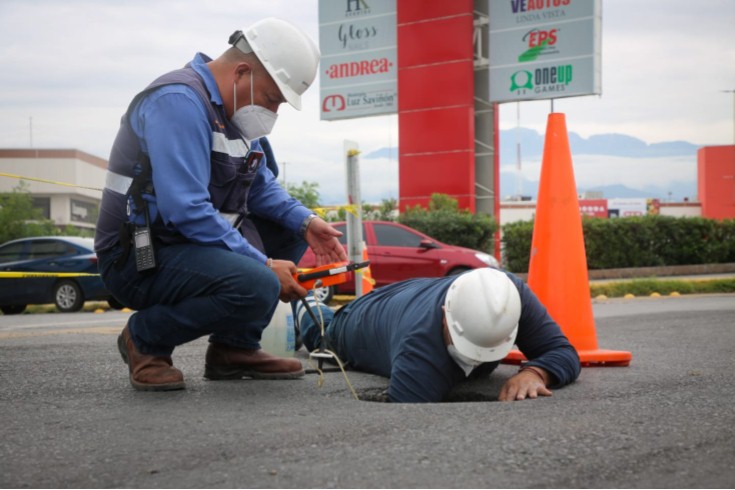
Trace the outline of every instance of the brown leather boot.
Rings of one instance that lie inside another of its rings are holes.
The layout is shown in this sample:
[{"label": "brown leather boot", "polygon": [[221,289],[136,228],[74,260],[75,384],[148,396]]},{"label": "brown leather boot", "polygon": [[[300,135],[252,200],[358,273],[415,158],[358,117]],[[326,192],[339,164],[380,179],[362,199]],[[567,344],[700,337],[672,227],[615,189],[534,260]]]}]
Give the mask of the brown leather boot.
[{"label": "brown leather boot", "polygon": [[260,349],[243,349],[224,344],[210,343],[207,350],[204,377],[211,380],[252,378],[259,379],[292,379],[304,377],[304,370],[300,360],[293,358],[279,358]]},{"label": "brown leather boot", "polygon": [[183,373],[172,365],[172,357],[158,357],[142,354],[138,352],[133,342],[127,324],[118,338],[118,348],[123,360],[129,367],[131,385],[137,390],[144,391],[162,391],[185,389]]}]

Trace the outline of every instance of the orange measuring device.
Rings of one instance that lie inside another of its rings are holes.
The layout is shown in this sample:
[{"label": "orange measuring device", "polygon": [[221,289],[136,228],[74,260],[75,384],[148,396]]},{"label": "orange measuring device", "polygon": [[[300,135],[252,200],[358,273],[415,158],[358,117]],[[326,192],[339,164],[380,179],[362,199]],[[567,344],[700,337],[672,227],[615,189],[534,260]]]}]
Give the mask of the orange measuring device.
[{"label": "orange measuring device", "polygon": [[320,284],[316,287],[324,287],[343,283],[348,280],[347,273],[353,271],[365,268],[369,265],[370,261],[358,262],[360,263],[341,262],[333,263],[315,268],[301,271],[293,275],[294,279],[303,287],[310,290],[320,280]]}]

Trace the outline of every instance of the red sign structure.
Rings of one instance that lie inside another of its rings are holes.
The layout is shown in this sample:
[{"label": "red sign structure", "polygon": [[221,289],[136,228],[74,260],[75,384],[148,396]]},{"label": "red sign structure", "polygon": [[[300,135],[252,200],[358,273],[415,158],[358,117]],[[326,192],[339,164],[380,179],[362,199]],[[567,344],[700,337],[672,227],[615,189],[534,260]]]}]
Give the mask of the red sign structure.
[{"label": "red sign structure", "polygon": [[400,146],[399,183],[400,210],[419,205],[426,207],[433,193],[447,194],[457,199],[461,208],[475,212],[475,142],[473,20],[473,0],[461,0],[430,2],[423,0],[400,0],[397,4],[398,38],[398,101]]},{"label": "red sign structure", "polygon": [[700,148],[698,152],[697,180],[698,184],[698,198],[702,205],[702,217],[716,219],[735,219],[735,145],[726,145],[724,146],[711,146]]}]

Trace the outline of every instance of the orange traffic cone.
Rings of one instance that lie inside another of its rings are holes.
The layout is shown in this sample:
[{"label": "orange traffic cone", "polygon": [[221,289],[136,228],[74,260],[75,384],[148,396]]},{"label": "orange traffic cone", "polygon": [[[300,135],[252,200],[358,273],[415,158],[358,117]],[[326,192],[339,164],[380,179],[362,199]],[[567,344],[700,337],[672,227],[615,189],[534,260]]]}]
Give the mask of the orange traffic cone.
[{"label": "orange traffic cone", "polygon": [[[610,365],[627,366],[631,362],[631,352],[604,350],[598,348],[591,301],[583,232],[564,113],[551,113],[548,117],[534,227],[528,278],[528,284],[578,352],[583,366],[596,365]],[[509,362],[520,362],[526,358],[518,351],[514,349],[505,360]]]},{"label": "orange traffic cone", "polygon": [[[370,266],[367,267],[359,271],[362,279],[362,295],[366,294],[372,291],[376,281],[372,278]],[[363,262],[369,260],[368,257],[367,246],[363,242],[362,258]]]}]

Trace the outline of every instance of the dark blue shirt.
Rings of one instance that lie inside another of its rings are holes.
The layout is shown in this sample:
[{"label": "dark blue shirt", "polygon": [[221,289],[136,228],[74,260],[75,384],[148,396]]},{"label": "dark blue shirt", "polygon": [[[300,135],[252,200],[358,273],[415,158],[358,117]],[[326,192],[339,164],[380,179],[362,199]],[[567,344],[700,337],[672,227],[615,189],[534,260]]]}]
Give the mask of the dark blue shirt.
[{"label": "dark blue shirt", "polygon": [[[440,278],[414,279],[379,288],[344,307],[338,311],[328,329],[328,334],[343,361],[347,361],[352,368],[390,378],[388,397],[392,402],[441,402],[453,387],[466,378],[464,373],[450,357],[443,339],[442,310],[446,293],[456,276]],[[578,377],[580,370],[579,357],[557,324],[549,315],[546,309],[523,281],[512,274],[507,274],[519,290],[522,307],[516,344],[532,364],[548,371],[553,377],[553,387],[560,387],[572,382]],[[493,368],[499,363],[491,363]]]}]

